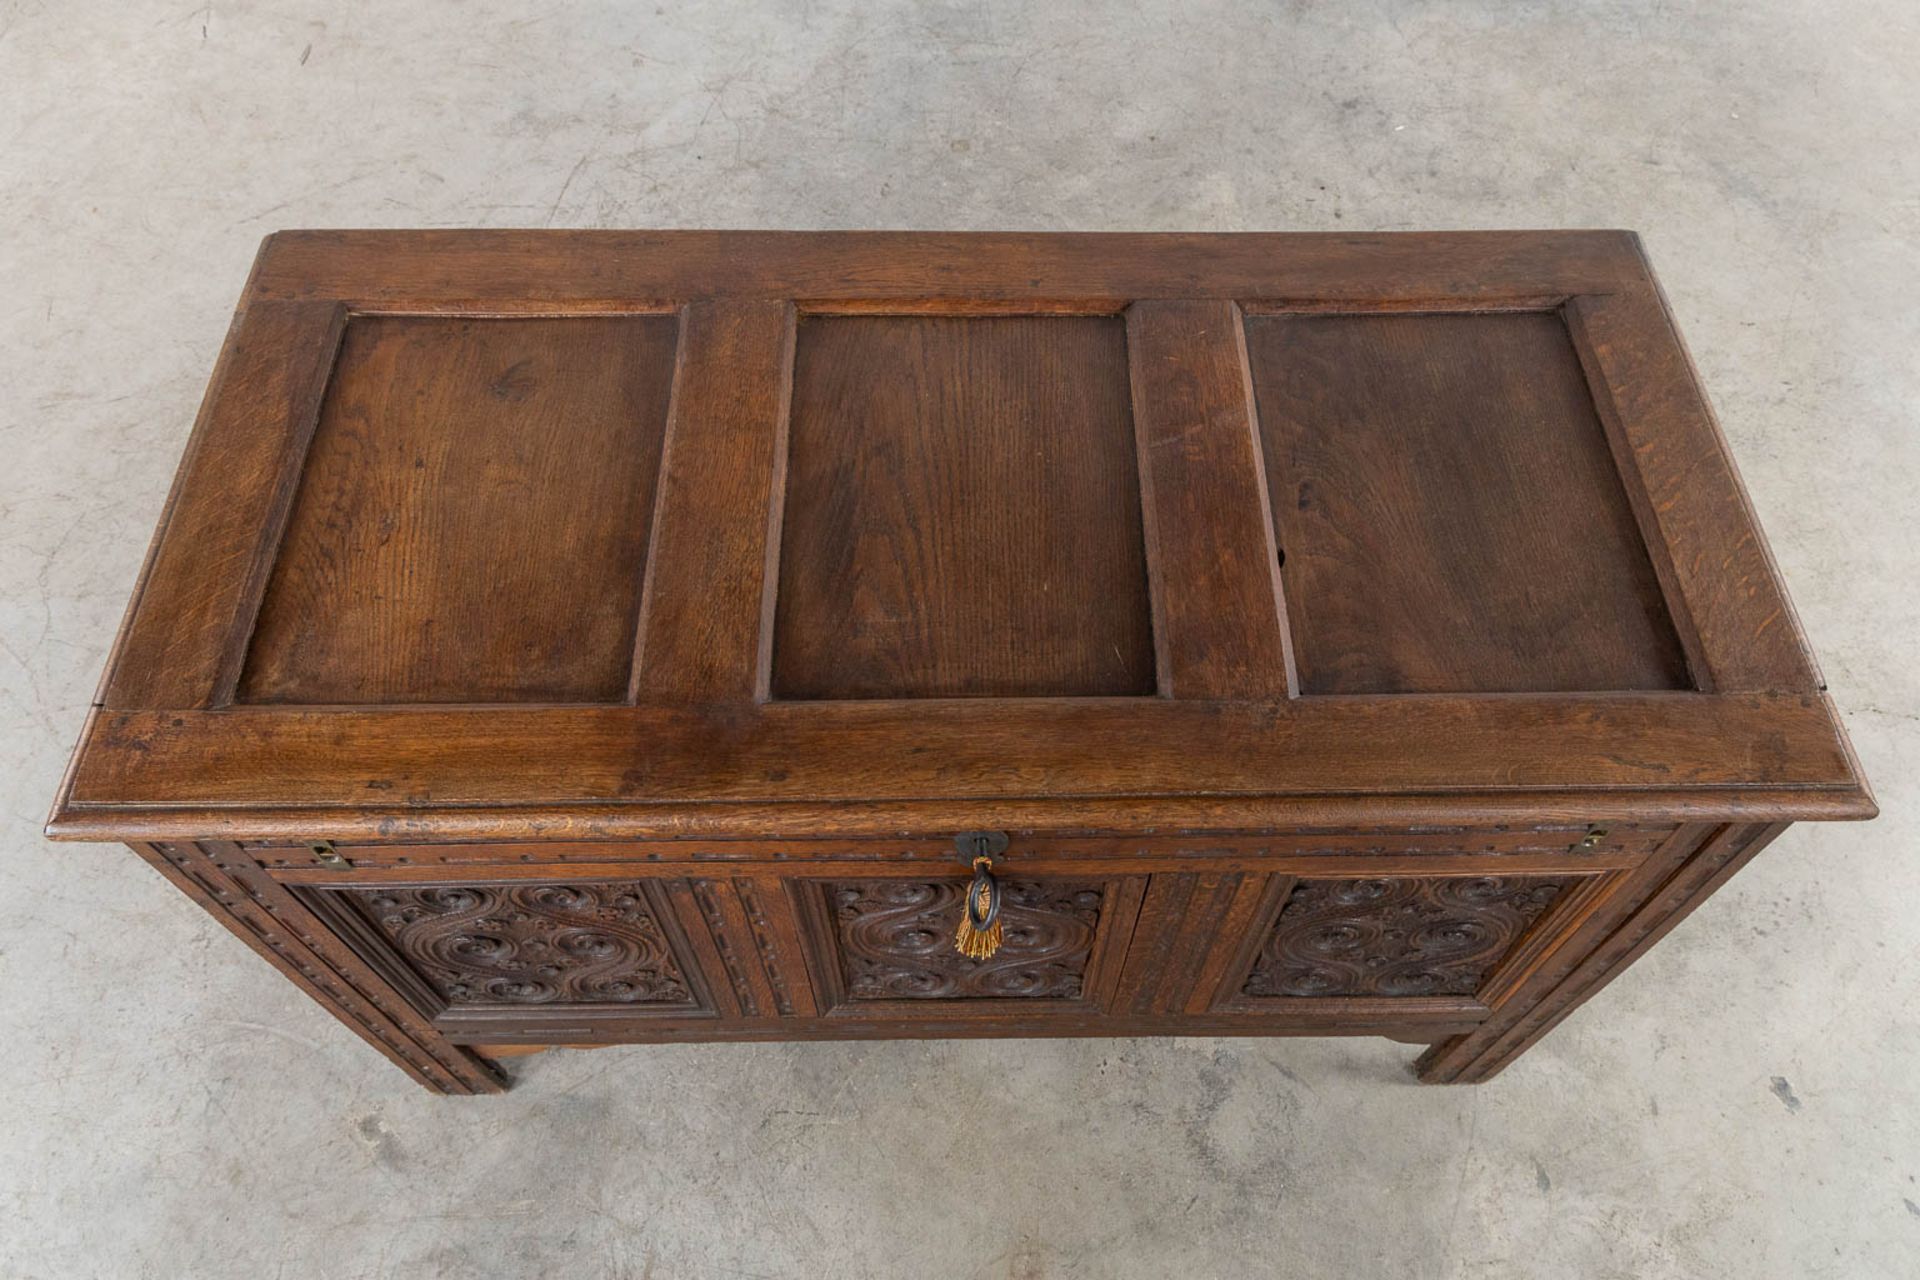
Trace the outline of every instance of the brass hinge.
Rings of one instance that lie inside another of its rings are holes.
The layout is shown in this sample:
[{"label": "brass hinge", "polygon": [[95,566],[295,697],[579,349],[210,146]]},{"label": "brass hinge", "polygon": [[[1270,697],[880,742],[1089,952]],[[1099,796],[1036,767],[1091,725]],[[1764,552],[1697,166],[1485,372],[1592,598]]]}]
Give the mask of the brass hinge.
[{"label": "brass hinge", "polygon": [[308,847],[313,856],[324,866],[337,869],[347,869],[350,865],[346,859],[337,852],[331,841],[320,840],[309,842]]},{"label": "brass hinge", "polygon": [[1597,847],[1608,834],[1608,828],[1598,825],[1590,825],[1586,833],[1578,843],[1577,847],[1583,849],[1591,849]]}]

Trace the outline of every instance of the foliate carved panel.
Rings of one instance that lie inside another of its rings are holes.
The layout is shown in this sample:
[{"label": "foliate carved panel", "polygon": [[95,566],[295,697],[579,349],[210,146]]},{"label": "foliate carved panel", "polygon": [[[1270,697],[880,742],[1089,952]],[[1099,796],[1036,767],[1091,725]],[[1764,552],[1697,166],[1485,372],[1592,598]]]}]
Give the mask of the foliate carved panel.
[{"label": "foliate carved panel", "polygon": [[1080,1000],[1105,900],[1102,885],[1017,881],[1003,882],[1003,946],[986,960],[972,960],[955,951],[952,935],[961,916],[967,882],[874,881],[827,884],[826,898],[843,968],[846,999],[853,1001],[1007,998]]},{"label": "foliate carved panel", "polygon": [[552,885],[355,888],[340,890],[444,998],[456,1005],[619,1004],[691,1009],[700,1006],[644,886],[638,882]]},{"label": "foliate carved panel", "polygon": [[1481,877],[1301,881],[1293,890],[1252,967],[1241,992],[1248,997],[1391,996],[1470,996],[1575,877]]}]

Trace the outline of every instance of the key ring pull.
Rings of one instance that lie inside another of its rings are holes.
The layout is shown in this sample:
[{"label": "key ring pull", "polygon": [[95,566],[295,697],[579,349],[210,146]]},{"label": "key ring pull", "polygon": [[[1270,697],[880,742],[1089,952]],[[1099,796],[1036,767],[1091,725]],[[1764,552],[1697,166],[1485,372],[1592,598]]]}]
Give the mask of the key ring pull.
[{"label": "key ring pull", "polygon": [[990,958],[1001,946],[1004,934],[1000,918],[1002,903],[1002,888],[992,873],[993,854],[1005,851],[1008,841],[1002,832],[971,832],[957,837],[955,843],[963,857],[970,857],[974,875],[966,892],[962,916],[955,933],[954,944],[959,953],[975,961]]}]

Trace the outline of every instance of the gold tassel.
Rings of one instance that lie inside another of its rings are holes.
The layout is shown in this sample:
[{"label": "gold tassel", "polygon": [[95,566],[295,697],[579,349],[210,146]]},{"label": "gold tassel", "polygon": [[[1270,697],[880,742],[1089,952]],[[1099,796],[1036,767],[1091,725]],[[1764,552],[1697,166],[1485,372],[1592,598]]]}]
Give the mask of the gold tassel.
[{"label": "gold tassel", "polygon": [[1003,930],[1000,918],[1000,888],[991,874],[992,863],[990,857],[980,856],[972,860],[976,875],[968,888],[962,916],[955,934],[955,949],[970,959],[983,960],[995,954],[1002,944]]}]

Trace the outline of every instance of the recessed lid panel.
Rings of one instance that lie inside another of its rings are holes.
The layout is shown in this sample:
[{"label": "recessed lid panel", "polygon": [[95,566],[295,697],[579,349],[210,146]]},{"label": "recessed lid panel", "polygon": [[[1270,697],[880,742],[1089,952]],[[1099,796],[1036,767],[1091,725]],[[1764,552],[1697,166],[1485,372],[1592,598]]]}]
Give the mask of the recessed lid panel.
[{"label": "recessed lid panel", "polygon": [[786,699],[1144,695],[1154,692],[1154,664],[1124,326],[1118,317],[827,317],[802,319],[798,328],[771,681],[773,696]]},{"label": "recessed lid panel", "polygon": [[1247,321],[1248,345],[1300,690],[1306,694],[1655,690],[1691,688],[1684,656],[1566,327],[1557,312],[1479,314],[1255,316]]},{"label": "recessed lid panel", "polygon": [[652,505],[672,372],[676,325],[671,317],[481,319],[408,317],[356,317],[348,325],[260,609],[236,698],[242,703],[623,702],[628,685]]}]

